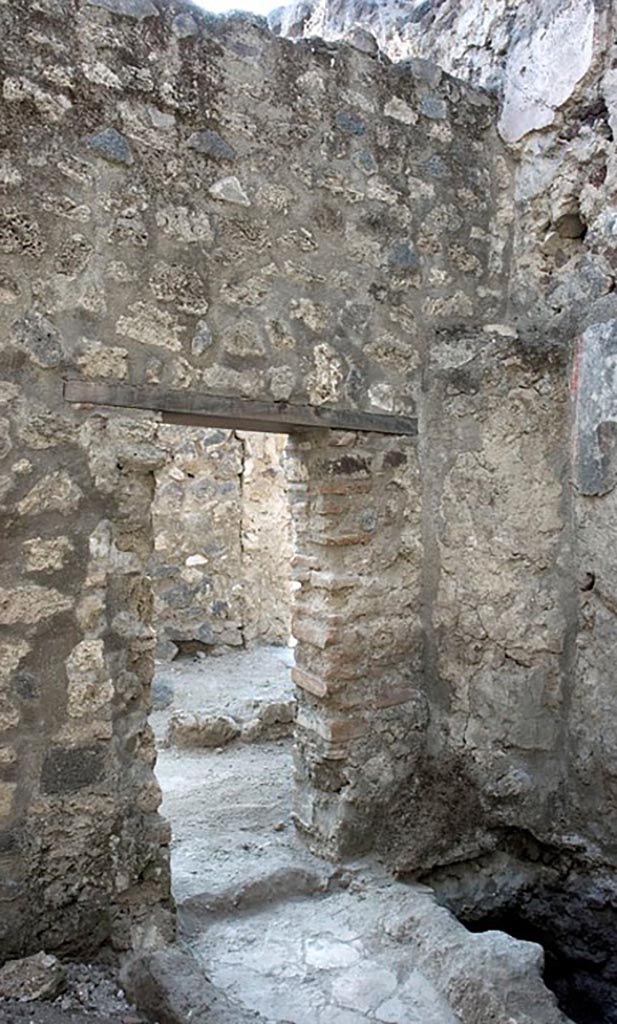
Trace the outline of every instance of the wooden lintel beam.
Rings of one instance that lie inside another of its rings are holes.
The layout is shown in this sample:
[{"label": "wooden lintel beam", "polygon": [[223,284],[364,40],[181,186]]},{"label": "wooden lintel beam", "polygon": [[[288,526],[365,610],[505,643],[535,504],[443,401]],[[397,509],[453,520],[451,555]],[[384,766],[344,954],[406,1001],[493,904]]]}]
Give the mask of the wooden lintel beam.
[{"label": "wooden lintel beam", "polygon": [[278,433],[289,433],[304,429],[323,428],[412,436],[417,436],[417,419],[412,417],[303,405],[297,405],[281,402],[266,402],[224,397],[186,391],[176,391],[147,386],[103,383],[79,380],[66,380],[64,384],[64,397],[67,402],[82,404],[154,411],[162,414],[163,422],[199,427],[217,427]]}]

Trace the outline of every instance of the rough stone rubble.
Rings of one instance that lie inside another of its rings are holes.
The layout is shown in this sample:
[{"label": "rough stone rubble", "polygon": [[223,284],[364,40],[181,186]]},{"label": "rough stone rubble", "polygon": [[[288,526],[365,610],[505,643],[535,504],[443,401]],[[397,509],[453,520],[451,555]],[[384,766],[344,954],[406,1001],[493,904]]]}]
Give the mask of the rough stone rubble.
[{"label": "rough stone rubble", "polygon": [[[169,872],[169,828],[160,816],[153,736],[147,721],[155,639],[152,627],[152,504],[157,482],[173,469],[157,418],[67,405],[61,381],[72,378],[419,417],[418,439],[334,431],[295,436],[285,470],[295,539],[297,669],[296,819],[313,851],[338,858],[374,851],[397,873],[416,875],[499,856],[514,837],[592,878],[612,879],[615,866],[615,544],[615,350],[617,343],[614,5],[598,0],[411,2],[405,5],[307,2],[274,18],[278,39],[255,17],[214,18],[178,0],[6,0],[0,7],[2,98],[0,102],[0,499],[5,540],[0,578],[0,949],[4,958],[39,951],[88,954],[109,941],[116,951],[159,946],[175,934]],[[192,599],[205,582],[188,549],[178,588]],[[233,611],[232,621],[259,633],[261,625]]]}]

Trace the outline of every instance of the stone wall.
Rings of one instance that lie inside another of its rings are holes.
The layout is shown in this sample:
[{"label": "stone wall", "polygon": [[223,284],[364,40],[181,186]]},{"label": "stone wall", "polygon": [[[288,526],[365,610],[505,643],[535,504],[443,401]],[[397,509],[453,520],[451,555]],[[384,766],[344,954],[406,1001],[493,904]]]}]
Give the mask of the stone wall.
[{"label": "stone wall", "polygon": [[[506,144],[514,189],[494,212],[493,229],[502,239],[509,264],[507,317],[492,353],[481,335],[443,338],[434,349],[427,414],[434,426],[421,432],[425,440],[426,575],[426,686],[434,685],[445,713],[434,716],[438,766],[445,766],[444,750],[455,748],[462,789],[485,797],[461,816],[461,849],[436,851],[428,820],[424,821],[428,859],[467,857],[495,841],[495,829],[469,829],[469,819],[524,826],[543,840],[596,861],[614,863],[616,834],[614,657],[616,595],[612,525],[615,518],[614,425],[616,420],[614,368],[617,307],[615,287],[617,203],[614,135],[617,128],[615,4],[601,0],[447,0],[368,5],[349,0],[310,0],[288,6],[272,19],[273,28],[296,39],[318,33],[332,40],[345,38],[409,64],[431,59],[466,81],[489,89],[499,101],[498,130]],[[400,863],[416,864],[418,853],[401,828]],[[573,400],[569,404],[565,390],[572,370]]]},{"label": "stone wall", "polygon": [[[134,383],[227,396],[419,416],[419,441],[334,431],[294,436],[287,465],[295,543],[298,728],[298,826],[314,848],[335,857],[376,847],[398,871],[416,873],[483,854],[514,833],[615,865],[614,544],[615,222],[615,24],[611,5],[581,1],[413,4],[398,66],[356,31],[351,44],[274,38],[258,18],[215,19],[173,0],[10,0],[0,6],[2,39],[0,270],[2,515],[6,548],[0,583],[0,815],[0,948],[5,952],[112,942],[121,948],[171,935],[166,827],[160,819],[147,710],[153,659],[151,512],[157,474],[169,497],[207,518],[209,550],[192,533],[171,590],[202,607],[196,626],[218,642],[263,636],[267,580],[258,554],[277,548],[258,505],[269,484],[244,438],[202,431],[169,452],[170,430],[151,416],[72,407],[62,401],[62,378]],[[207,559],[225,547],[223,515],[246,508],[228,573],[209,589]],[[501,104],[427,62],[433,48],[447,66],[495,91]],[[574,400],[567,386],[578,334]],[[231,579],[243,565],[246,585],[232,594]],[[563,54],[562,39],[578,39],[576,54]],[[385,5],[381,41],[390,46]]]},{"label": "stone wall", "polygon": [[154,597],[154,621],[158,637],[157,656],[168,660],[179,653],[212,652],[255,643],[287,644],[290,635],[291,569],[290,518],[282,460],[285,435],[238,434],[224,430],[202,430],[173,426],[161,426],[158,436],[168,459],[157,473],[153,507],[154,551],[151,569]]},{"label": "stone wall", "polygon": [[[155,943],[172,934],[166,826],[158,816],[160,794],[153,774],[154,750],[147,715],[154,646],[150,581],[154,480],[167,461],[155,417],[69,406],[62,398],[65,378],[141,384],[245,398],[421,415],[421,431],[431,428],[425,404],[433,345],[479,336],[497,357],[506,308],[509,225],[502,211],[512,183],[496,131],[493,101],[426,65],[390,67],[353,48],[275,39],[259,19],[213,19],[174,0],[11,0],[0,5],[3,45],[0,184],[0,429],[3,472],[0,483],[5,546],[0,583],[1,748],[0,771],[0,948],[4,954],[41,949],[79,949],[111,939],[116,948]],[[406,693],[419,664],[417,553],[422,537],[402,538],[403,523],[417,530],[417,479],[411,454],[387,467],[382,443],[358,440],[359,454],[332,458],[324,435],[305,451],[310,522],[305,544],[319,553],[321,580],[337,579],[348,560],[353,581],[345,600],[359,618],[357,659],[336,620],[341,595],[316,585],[334,619],[332,636],[299,637],[299,666],[318,681],[341,669],[335,697],[307,703],[299,752],[309,810],[299,815],[318,848],[333,850],[366,846],[365,820],[375,820],[388,781],[423,778],[416,752],[433,743],[431,700]],[[341,763],[337,720],[350,718],[354,744],[346,768]],[[340,499],[328,484],[358,478],[362,505]],[[447,396],[478,386],[468,375],[453,372]],[[384,614],[381,573],[389,574],[392,615]],[[424,509],[426,538],[440,525],[431,504]],[[355,731],[364,671],[369,699]],[[347,658],[353,670],[348,698],[341,695]],[[424,437],[423,444],[438,459],[439,437]],[[321,641],[334,657],[321,666]],[[383,705],[402,687],[402,704]],[[345,556],[344,536],[359,537]],[[478,443],[470,421],[465,443]]]}]

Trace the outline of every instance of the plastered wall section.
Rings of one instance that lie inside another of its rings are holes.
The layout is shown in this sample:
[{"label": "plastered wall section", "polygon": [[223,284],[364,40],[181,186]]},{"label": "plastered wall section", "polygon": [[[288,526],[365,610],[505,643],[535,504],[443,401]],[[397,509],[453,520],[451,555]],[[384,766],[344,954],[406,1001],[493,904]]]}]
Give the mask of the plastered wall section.
[{"label": "plastered wall section", "polygon": [[180,4],[133,0],[13,0],[0,6],[2,49],[0,121],[0,396],[2,560],[0,571],[0,947],[4,955],[42,948],[84,951],[110,939],[117,948],[158,942],[174,932],[168,873],[168,828],[158,815],[160,794],[153,772],[154,748],[147,718],[155,640],[148,569],[153,545],[151,510],[156,476],[166,461],[152,418],[66,407],[61,388],[63,378],[139,383],[249,397],[403,413],[414,412],[422,391],[422,366],[433,334],[499,320],[503,306],[504,242],[494,225],[494,206],[509,183],[494,130],[492,102],[433,70],[389,67],[350,48],[275,40],[250,17],[219,22]]},{"label": "plastered wall section", "polygon": [[[562,397],[566,380],[572,381],[570,406],[558,400],[566,415],[569,463],[565,469],[562,508],[569,534],[558,563],[565,626],[561,656],[564,726],[560,741],[565,770],[547,837],[594,862],[616,862],[614,753],[617,710],[614,697],[615,585],[613,527],[615,516],[615,385],[617,172],[614,141],[617,128],[617,82],[615,72],[616,5],[595,0],[489,5],[469,1],[449,12],[445,4],[427,25],[410,26],[407,52],[427,56],[438,33],[440,61],[465,79],[488,84],[502,98],[499,128],[516,162],[513,201],[514,224],[511,273],[511,321],[520,334],[529,330],[548,363],[563,359]],[[566,59],[567,38],[577,41],[574,59]],[[545,523],[548,506],[545,498],[540,521]]]}]

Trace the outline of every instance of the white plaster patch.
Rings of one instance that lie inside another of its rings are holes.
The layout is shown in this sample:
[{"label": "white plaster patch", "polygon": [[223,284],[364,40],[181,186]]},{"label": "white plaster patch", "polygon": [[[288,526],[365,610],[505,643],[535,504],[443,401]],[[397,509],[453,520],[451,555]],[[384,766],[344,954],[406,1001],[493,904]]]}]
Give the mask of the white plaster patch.
[{"label": "white plaster patch", "polygon": [[539,23],[533,34],[520,40],[511,50],[506,64],[503,108],[499,123],[499,131],[506,142],[517,142],[530,132],[553,124],[556,111],[571,95],[576,84],[589,69],[593,54],[593,41],[595,14],[592,0],[573,0],[567,8],[556,15],[548,25]]}]

